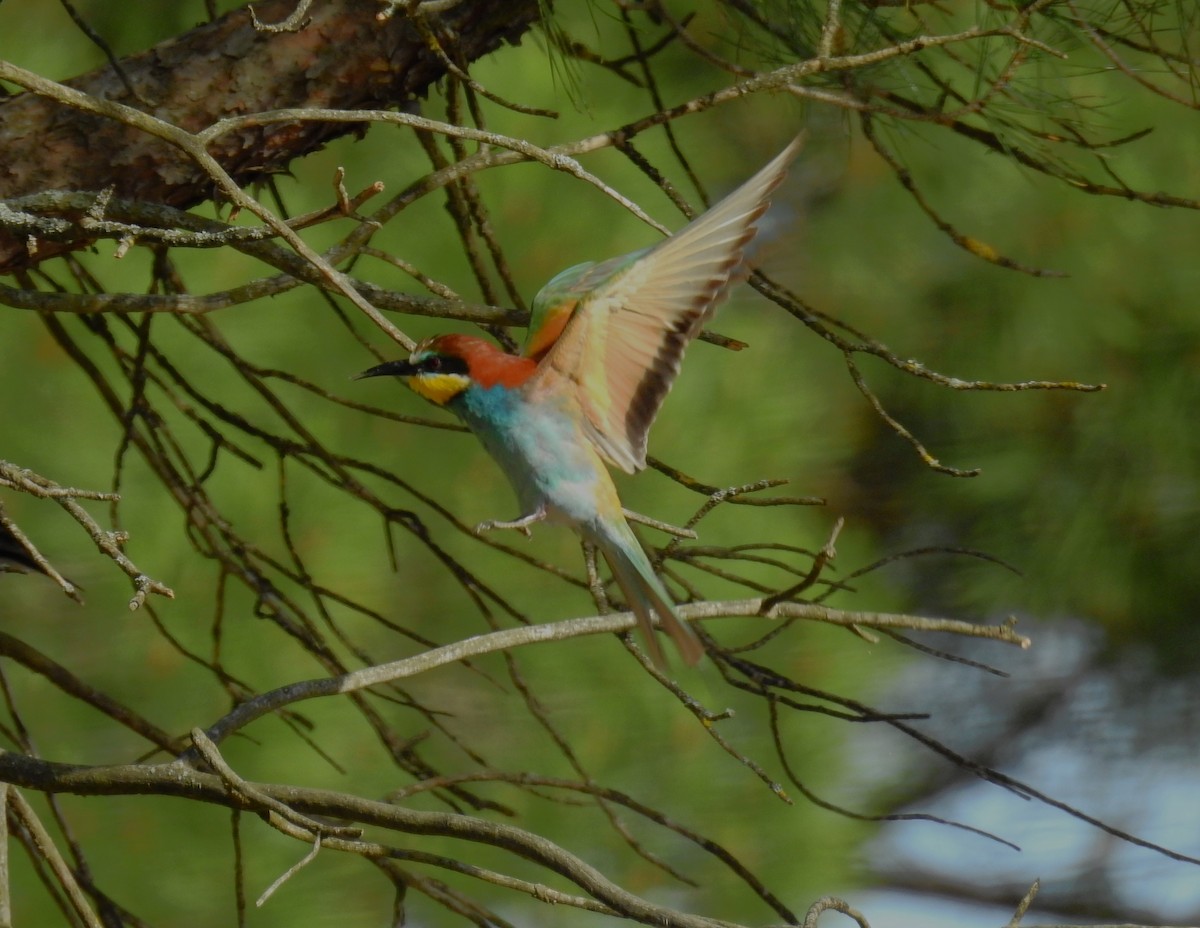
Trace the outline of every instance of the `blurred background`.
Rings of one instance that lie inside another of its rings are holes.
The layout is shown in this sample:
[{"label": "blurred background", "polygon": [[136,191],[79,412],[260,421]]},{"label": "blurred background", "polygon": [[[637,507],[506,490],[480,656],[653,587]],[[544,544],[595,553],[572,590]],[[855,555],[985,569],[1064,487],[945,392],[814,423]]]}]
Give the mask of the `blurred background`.
[{"label": "blurred background", "polygon": [[[714,488],[782,477],[780,493],[823,498],[822,507],[719,507],[698,526],[705,546],[777,542],[818,550],[840,516],[835,576],[893,557],[826,600],[840,608],[1017,623],[1034,647],[921,637],[959,661],[813,624],[794,625],[760,658],[803,685],[891,713],[928,713],[910,725],[958,753],[1154,847],[1139,846],[1048,802],[1000,788],[891,728],[798,711],[779,720],[780,757],[762,700],[724,685],[711,666],[679,671],[680,681],[713,711],[735,710],[718,730],[795,800],[789,806],[725,751],[610,638],[588,638],[520,652],[518,673],[501,657],[431,672],[373,704],[428,767],[448,775],[491,769],[591,780],[633,796],[726,847],[796,913],[829,893],[846,898],[877,926],[1003,924],[1036,878],[1042,882],[1029,921],[1200,923],[1200,804],[1196,800],[1200,441],[1191,417],[1200,405],[1200,228],[1196,211],[1086,193],[928,122],[876,121],[877,138],[899,157],[943,222],[1048,277],[996,265],[957,245],[923,211],[845,110],[772,93],[712,108],[674,125],[710,198],[733,189],[804,128],[808,144],[779,198],[763,269],[815,308],[932,370],[961,380],[1104,383],[1103,392],[950,390],[861,354],[855,360],[878,400],[945,466],[980,471],[969,479],[935,472],[877,414],[848,375],[842,353],[745,285],[736,291],[712,328],[750,346],[739,353],[698,342],[651,436],[651,454]],[[305,287],[191,320],[154,319],[154,343],[207,399],[264,431],[285,434],[281,406],[325,446],[395,475],[358,474],[387,504],[413,513],[433,541],[384,528],[378,514],[245,431],[202,481],[215,509],[270,559],[299,558],[316,583],[345,597],[302,606],[345,666],[396,659],[423,649],[396,626],[440,644],[524,617],[537,623],[596,611],[586,589],[477,541],[429,501],[464,525],[516,514],[508,485],[471,435],[399,422],[336,401],[450,422],[394,383],[348,379],[376,362],[354,333],[389,357],[400,351],[364,322],[345,325],[324,299]],[[331,672],[197,545],[180,506],[122,438],[123,428],[36,312],[0,307],[0,456],[67,486],[109,491],[121,460],[119,521],[131,559],[176,594],[130,614],[130,583],[55,504],[0,489],[4,510],[85,594],[79,607],[44,577],[0,574],[1,627],[176,735],[222,716],[236,692],[212,667],[257,691]],[[166,798],[58,798],[99,884],[149,924],[234,924],[229,813]],[[645,90],[611,70],[565,59],[550,39],[557,29],[611,60],[630,53],[615,7],[558,4],[553,24],[472,65],[471,76],[501,97],[559,111],[553,121],[488,104],[488,128],[548,147],[625,124],[654,109]],[[592,187],[538,164],[485,170],[474,179],[525,303],[558,270],[650,245],[657,234]],[[695,880],[688,886],[632,851],[594,804],[561,805],[536,792],[492,784],[478,788],[525,826],[565,845],[632,891],[664,904],[754,925],[780,919],[710,855],[632,815],[633,839]],[[1120,76],[1094,50],[1078,46],[1024,78],[1106,139],[1153,130],[1101,157],[1132,188],[1200,198],[1200,123],[1194,111]],[[383,797],[420,779],[393,764],[359,711],[339,701],[303,704],[301,732],[265,719],[222,748],[242,776]],[[81,764],[132,763],[147,744],[8,660],[2,663],[8,749],[22,724],[40,757]],[[327,206],[338,165],[352,193],[380,179],[391,196],[431,171],[410,131],[379,125],[300,161],[273,182],[291,215]],[[326,852],[247,918],[247,925],[386,925],[393,890],[358,858]],[[0,5],[3,58],[60,81],[102,65],[103,56],[57,4],[10,0]],[[473,302],[486,302],[437,192],[410,206],[372,241]],[[160,3],[140,16],[99,0],[73,4],[119,56],[135,53],[204,19],[202,3]],[[252,899],[307,850],[249,817],[242,824],[246,894]],[[769,60],[720,5],[675,4],[699,43],[749,67]],[[705,500],[653,470],[618,482],[627,507],[678,525]],[[733,80],[676,42],[654,59],[663,101],[687,101]],[[685,219],[624,156],[606,149],[581,158],[583,165],[675,230]],[[227,249],[172,254],[193,292],[221,290],[271,270]],[[135,350],[135,323],[62,318],[60,325],[109,377],[119,371],[107,341]],[[25,856],[10,858],[14,924],[59,924],[62,918]],[[151,259],[137,249],[118,261],[107,242],[81,259],[109,291],[145,292]],[[500,543],[581,580],[583,563],[573,535],[553,527]],[[493,911],[517,924],[599,925],[604,919],[495,893]],[[212,440],[173,404],[157,407],[181,457],[204,471]],[[872,14],[897,29],[999,15],[993,9],[877,8]],[[657,129],[636,141],[693,205],[700,202]],[[263,397],[211,345],[219,339],[261,371],[286,371]],[[712,600],[750,595],[736,584],[681,563],[671,568]],[[387,288],[423,292],[402,270],[363,257],[354,273]],[[708,624],[723,643],[753,640],[762,624],[732,618]],[[413,338],[468,324],[392,315]],[[1015,846],[936,822],[876,819],[925,812],[988,832]],[[738,570],[772,589],[795,581],[761,564]],[[445,911],[412,900],[410,924],[447,924]],[[473,847],[471,862],[513,872],[509,856]],[[904,89],[922,76],[900,67],[875,79]],[[1183,9],[1172,19],[1186,49],[1199,35]],[[333,243],[349,223],[305,233],[317,248]],[[411,845],[453,856],[462,844],[414,837]],[[470,568],[479,585],[464,584],[434,548]],[[448,808],[432,789],[404,801],[418,808]],[[444,100],[434,94],[419,109],[444,118]],[[568,733],[576,768],[548,730]],[[521,686],[533,692],[548,722],[533,717]],[[86,504],[101,523],[114,522],[108,504]],[[636,21],[646,45],[657,35],[649,18]],[[783,22],[789,5],[760,5]],[[432,875],[477,892],[465,877]]]}]

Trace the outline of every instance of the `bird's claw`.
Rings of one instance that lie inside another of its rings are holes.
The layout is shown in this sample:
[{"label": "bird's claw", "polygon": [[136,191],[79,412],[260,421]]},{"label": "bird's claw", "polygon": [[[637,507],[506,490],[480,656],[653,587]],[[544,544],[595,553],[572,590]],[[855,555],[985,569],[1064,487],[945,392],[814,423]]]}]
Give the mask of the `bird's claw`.
[{"label": "bird's claw", "polygon": [[496,520],[485,520],[475,526],[474,531],[476,535],[482,535],[487,532],[497,529],[514,529],[522,533],[527,538],[532,539],[532,531],[527,524],[523,524],[519,522],[507,522]]},{"label": "bird's claw", "polygon": [[477,535],[496,529],[513,529],[521,532],[528,539],[532,538],[531,525],[544,519],[546,514],[544,509],[540,508],[534,512],[511,521],[495,520],[486,520],[476,525],[474,530]]}]

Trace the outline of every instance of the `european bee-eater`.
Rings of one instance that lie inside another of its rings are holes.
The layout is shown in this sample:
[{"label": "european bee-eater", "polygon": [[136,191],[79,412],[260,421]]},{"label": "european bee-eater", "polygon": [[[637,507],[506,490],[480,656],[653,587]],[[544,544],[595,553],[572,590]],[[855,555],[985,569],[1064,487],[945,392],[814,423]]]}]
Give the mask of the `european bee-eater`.
[{"label": "european bee-eater", "polygon": [[453,412],[473,431],[510,480],[523,513],[517,520],[483,522],[476,531],[511,527],[529,533],[529,526],[543,520],[566,523],[603,553],[644,634],[650,656],[662,667],[664,658],[653,633],[652,612],[675,641],[685,662],[695,664],[704,652],[693,632],[678,619],[670,596],[628,524],[605,462],[632,473],[645,467],[647,433],[676,376],[687,344],[697,336],[733,283],[747,273],[745,254],[774,191],[800,147],[797,139],[738,190],[672,236],[655,245],[618,258],[576,265],[553,278],[534,299],[531,323],[522,354],[513,356],[480,337],[452,334],[427,339],[405,360],[391,361],[366,370],[360,377],[397,375],[418,395]]},{"label": "european bee-eater", "polygon": [[5,525],[0,524],[0,572],[28,573],[36,571],[44,573],[44,569],[37,563],[17,538]]}]

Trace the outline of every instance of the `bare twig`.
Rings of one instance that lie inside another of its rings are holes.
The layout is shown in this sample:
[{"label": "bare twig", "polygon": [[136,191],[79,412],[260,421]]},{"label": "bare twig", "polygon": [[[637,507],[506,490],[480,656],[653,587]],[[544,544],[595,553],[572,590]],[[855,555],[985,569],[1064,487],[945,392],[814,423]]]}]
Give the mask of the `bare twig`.
[{"label": "bare twig", "polygon": [[8,788],[7,792],[8,808],[11,815],[30,834],[35,852],[49,867],[58,883],[64,890],[70,902],[73,913],[86,928],[103,928],[102,924],[71,869],[58,849],[53,839],[32,808],[17,789]]}]

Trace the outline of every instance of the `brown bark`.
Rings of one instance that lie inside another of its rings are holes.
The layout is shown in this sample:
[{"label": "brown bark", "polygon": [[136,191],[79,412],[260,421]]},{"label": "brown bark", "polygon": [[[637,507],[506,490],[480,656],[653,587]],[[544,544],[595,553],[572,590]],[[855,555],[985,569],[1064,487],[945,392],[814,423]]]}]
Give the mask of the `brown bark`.
[{"label": "brown bark", "polygon": [[[446,72],[443,60],[429,49],[403,11],[381,23],[375,16],[384,6],[377,0],[322,0],[311,7],[309,23],[300,32],[257,32],[244,7],[121,62],[141,101],[132,97],[110,66],[64,83],[89,94],[132,106],[195,133],[224,117],[291,107],[358,109],[397,107],[423,94]],[[24,93],[0,102],[0,198],[11,198],[47,190],[100,190],[113,185],[115,196],[187,208],[210,197],[212,182],[190,159],[162,140],[103,117],[81,112],[42,96]],[[320,148],[329,139],[360,129],[361,125],[311,123],[266,126],[220,137],[209,150],[240,183],[283,170],[292,159]],[[538,17],[538,0],[464,0],[434,20],[436,31],[459,62],[474,60],[507,42],[516,42]],[[0,229],[0,272],[11,272],[83,243],[40,243],[36,256],[28,256],[24,237]],[[295,0],[262,0],[253,5],[261,22],[282,21],[293,9]]]}]

